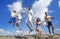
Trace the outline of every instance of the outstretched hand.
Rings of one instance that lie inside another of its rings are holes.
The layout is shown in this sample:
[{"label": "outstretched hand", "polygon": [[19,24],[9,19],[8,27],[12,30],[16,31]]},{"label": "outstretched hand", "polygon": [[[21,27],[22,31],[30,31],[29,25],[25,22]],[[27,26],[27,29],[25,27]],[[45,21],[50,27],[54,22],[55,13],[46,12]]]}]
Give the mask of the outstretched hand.
[{"label": "outstretched hand", "polygon": [[56,18],[51,18],[54,19]]}]

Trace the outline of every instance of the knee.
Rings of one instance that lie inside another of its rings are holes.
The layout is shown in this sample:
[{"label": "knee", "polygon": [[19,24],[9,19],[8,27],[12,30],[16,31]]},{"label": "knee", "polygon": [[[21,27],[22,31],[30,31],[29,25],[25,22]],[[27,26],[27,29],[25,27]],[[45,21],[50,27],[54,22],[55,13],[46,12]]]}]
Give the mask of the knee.
[{"label": "knee", "polygon": [[40,30],[38,31],[42,33],[42,30]]}]

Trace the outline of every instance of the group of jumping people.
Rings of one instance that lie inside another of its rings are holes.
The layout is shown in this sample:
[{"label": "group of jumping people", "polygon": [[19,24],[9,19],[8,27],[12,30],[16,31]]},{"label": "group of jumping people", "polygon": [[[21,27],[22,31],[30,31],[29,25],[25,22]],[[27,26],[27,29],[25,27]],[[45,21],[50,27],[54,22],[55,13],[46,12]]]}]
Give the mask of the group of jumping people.
[{"label": "group of jumping people", "polygon": [[[27,17],[26,22],[26,24],[30,30],[29,33],[32,31],[34,31],[33,23],[32,20],[34,17],[32,8],[31,5],[28,9],[24,9],[17,13],[15,13],[17,12],[12,9],[10,9],[11,15],[11,17],[9,21],[8,22],[14,26],[16,25],[20,31],[20,25],[22,21],[22,14],[24,11],[27,12],[27,16],[25,17]],[[54,31],[54,26],[51,21],[51,19],[56,19],[48,15],[48,12],[45,12],[45,16],[44,19],[46,23],[47,29],[48,27],[49,34],[51,34],[50,25],[52,28],[52,33],[55,34]],[[40,25],[42,25],[42,22],[40,18],[38,16],[36,20],[34,20],[34,22],[36,26],[36,31],[38,32],[38,36],[41,36],[42,34],[42,28],[41,30]]]}]

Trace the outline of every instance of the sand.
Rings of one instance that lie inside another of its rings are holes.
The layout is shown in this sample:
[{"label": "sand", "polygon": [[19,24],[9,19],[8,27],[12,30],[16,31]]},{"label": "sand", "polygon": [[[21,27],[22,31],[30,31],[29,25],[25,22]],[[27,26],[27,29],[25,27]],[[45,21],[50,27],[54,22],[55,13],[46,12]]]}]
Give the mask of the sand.
[{"label": "sand", "polygon": [[18,36],[1,36],[0,39],[60,39],[60,36],[58,35],[44,35],[41,37],[40,38],[36,36],[30,35],[26,35],[28,36],[22,36],[24,37]]}]

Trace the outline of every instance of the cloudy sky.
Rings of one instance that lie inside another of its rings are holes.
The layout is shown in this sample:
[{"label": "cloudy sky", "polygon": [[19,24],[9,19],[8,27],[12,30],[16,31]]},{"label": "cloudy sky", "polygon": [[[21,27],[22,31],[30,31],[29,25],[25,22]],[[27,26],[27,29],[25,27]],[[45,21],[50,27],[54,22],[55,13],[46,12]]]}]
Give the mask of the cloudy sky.
[{"label": "cloudy sky", "polygon": [[[60,0],[0,0],[0,35],[10,35],[8,34],[12,35],[13,33],[13,35],[19,33],[17,34],[21,33],[21,30],[20,32],[16,26],[14,26],[14,27],[8,23],[8,21],[11,17],[10,12],[8,8],[9,7],[11,7],[13,10],[13,6],[15,11],[16,10],[18,12],[23,8],[29,8],[27,7],[32,6],[33,11],[34,13],[34,17],[37,17],[35,18],[40,17],[43,22],[44,20],[44,16],[45,16],[44,12],[48,11],[49,15],[52,15],[50,16],[55,17],[54,21],[53,19],[52,22],[54,25],[55,29],[55,33],[60,33],[60,22],[59,24],[60,20],[60,17],[59,19],[60,13]],[[24,12],[22,16],[23,16],[22,24],[21,22],[21,27],[24,31],[25,32],[29,32],[28,26],[27,28],[25,21],[26,23],[26,14]],[[48,32],[47,27],[45,26],[41,26],[42,29],[44,34],[47,34]],[[36,28],[35,24],[34,27],[35,28]],[[35,29],[34,32],[36,32]]]}]

